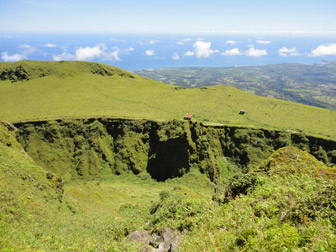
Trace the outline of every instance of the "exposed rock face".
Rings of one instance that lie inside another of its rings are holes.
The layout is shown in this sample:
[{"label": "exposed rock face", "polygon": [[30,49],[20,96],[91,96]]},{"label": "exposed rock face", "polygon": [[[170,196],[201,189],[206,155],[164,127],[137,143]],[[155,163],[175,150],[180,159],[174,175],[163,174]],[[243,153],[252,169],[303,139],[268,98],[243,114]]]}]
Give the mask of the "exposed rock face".
[{"label": "exposed rock face", "polygon": [[151,239],[151,237],[149,233],[144,231],[145,232],[135,231],[134,232],[128,235],[127,237],[128,239],[137,241],[142,242],[149,244],[149,243]]},{"label": "exposed rock face", "polygon": [[65,120],[18,123],[13,125],[19,129],[19,141],[27,152],[36,162],[50,171],[62,175],[65,179],[69,179],[89,177],[112,173],[119,174],[131,170],[135,175],[145,170],[155,179],[160,181],[185,174],[191,169],[198,169],[213,181],[217,180],[221,170],[226,169],[230,166],[246,171],[257,166],[277,149],[286,146],[293,146],[308,151],[323,162],[336,162],[336,141],[322,139],[292,132],[227,126],[206,126],[197,122],[174,121],[164,122],[158,122],[142,120],[110,119],[77,119],[75,120]]},{"label": "exposed rock face", "polygon": [[158,235],[156,234],[150,235],[146,232],[135,231],[126,237],[129,239],[145,243],[149,246],[144,246],[141,251],[148,252],[146,251],[157,252],[173,252],[177,251],[178,247],[178,244],[180,236],[177,232],[176,234],[171,228],[166,227],[162,229]]}]

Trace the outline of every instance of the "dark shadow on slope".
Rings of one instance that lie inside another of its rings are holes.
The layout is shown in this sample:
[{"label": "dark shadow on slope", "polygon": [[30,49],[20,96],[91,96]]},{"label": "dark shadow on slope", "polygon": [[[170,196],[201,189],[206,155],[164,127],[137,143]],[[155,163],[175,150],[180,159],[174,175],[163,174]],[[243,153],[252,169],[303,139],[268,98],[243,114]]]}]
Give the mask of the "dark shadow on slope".
[{"label": "dark shadow on slope", "polygon": [[179,177],[188,172],[190,168],[189,158],[188,143],[186,139],[182,138],[172,138],[165,141],[153,143],[151,140],[151,145],[149,154],[149,158],[147,168],[148,173],[150,174],[152,178],[158,181],[163,181],[169,178]]}]

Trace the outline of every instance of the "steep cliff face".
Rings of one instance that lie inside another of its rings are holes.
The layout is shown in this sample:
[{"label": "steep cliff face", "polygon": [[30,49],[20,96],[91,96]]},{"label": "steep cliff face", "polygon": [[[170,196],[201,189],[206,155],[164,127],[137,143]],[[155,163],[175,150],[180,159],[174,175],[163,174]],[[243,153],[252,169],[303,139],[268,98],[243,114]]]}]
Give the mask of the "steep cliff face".
[{"label": "steep cliff face", "polygon": [[325,163],[335,162],[336,141],[322,139],[289,132],[226,126],[206,126],[200,123],[179,121],[159,122],[140,120],[110,119],[78,119],[73,120],[42,121],[14,124],[19,130],[19,141],[31,157],[39,164],[48,170],[60,174],[67,180],[91,177],[109,174],[120,174],[126,171],[132,171],[135,175],[146,170],[155,180],[162,181],[172,177],[181,176],[193,169],[199,169],[202,173],[206,173],[212,181],[216,181],[230,171],[239,169],[246,171],[258,165],[280,147],[289,146],[294,146],[309,152]]}]

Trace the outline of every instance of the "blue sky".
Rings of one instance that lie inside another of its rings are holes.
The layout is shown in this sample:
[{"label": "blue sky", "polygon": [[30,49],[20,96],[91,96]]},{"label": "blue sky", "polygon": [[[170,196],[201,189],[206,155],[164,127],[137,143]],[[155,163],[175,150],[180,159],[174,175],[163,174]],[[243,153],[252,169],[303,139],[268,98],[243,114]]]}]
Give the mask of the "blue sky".
[{"label": "blue sky", "polygon": [[206,1],[192,0],[171,0],[167,1],[155,0],[117,0],[18,0],[0,0],[0,33],[16,33],[20,32],[31,33],[83,33],[87,34],[96,33],[207,33],[217,34],[222,33],[245,34],[243,33],[268,34],[336,34],[336,0],[283,0],[279,1],[263,0],[210,0]]}]

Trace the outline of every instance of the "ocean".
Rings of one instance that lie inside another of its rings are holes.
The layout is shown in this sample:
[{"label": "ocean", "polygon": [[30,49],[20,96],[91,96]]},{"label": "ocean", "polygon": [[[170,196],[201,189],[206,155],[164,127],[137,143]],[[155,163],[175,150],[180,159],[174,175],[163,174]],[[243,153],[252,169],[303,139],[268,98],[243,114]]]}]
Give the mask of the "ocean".
[{"label": "ocean", "polygon": [[160,68],[193,66],[204,67],[224,67],[262,65],[288,63],[313,64],[336,59],[336,36],[281,36],[225,35],[183,35],[179,34],[161,35],[140,34],[78,35],[50,35],[0,34],[0,61],[35,60],[49,61],[74,60],[82,60],[99,62],[129,70],[151,69]]}]

